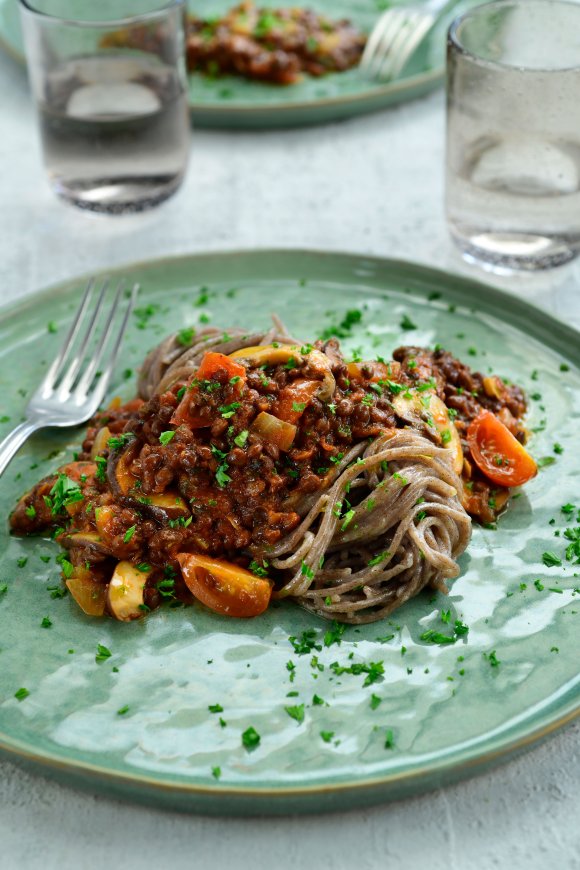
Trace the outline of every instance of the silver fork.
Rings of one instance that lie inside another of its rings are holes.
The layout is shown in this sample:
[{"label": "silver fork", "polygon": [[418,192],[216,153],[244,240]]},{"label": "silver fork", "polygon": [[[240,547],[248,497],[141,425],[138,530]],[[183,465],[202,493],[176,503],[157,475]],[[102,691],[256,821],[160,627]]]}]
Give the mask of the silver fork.
[{"label": "silver fork", "polygon": [[429,0],[425,4],[387,9],[378,20],[367,41],[360,63],[360,69],[366,76],[375,80],[384,81],[395,78],[402,70],[411,57],[438,21],[458,4],[459,0]]},{"label": "silver fork", "polygon": [[[95,413],[103,399],[111,377],[122,340],[139,288],[136,283],[126,295],[127,286],[124,280],[117,282],[112,303],[108,309],[105,303],[110,287],[110,280],[106,278],[100,283],[93,279],[89,280],[76,315],[61,348],[40,385],[29,401],[25,413],[26,419],[11,432],[0,444],[0,476],[17,451],[33,432],[45,427],[61,427],[76,426],[86,421]],[[84,333],[75,348],[75,342],[84,328]],[[96,295],[96,302],[92,308],[90,303]],[[96,348],[91,346],[97,340]]]}]

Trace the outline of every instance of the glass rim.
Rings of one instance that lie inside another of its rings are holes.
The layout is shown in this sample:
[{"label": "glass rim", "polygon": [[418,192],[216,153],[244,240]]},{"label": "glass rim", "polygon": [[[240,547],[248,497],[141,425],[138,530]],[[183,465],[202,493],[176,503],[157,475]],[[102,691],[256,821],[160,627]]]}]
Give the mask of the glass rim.
[{"label": "glass rim", "polygon": [[459,26],[469,19],[474,18],[493,7],[499,9],[511,6],[535,5],[540,6],[563,6],[577,9],[580,16],[580,4],[574,0],[491,0],[466,11],[453,20],[448,31],[448,41],[458,53],[468,58],[474,63],[491,70],[518,70],[526,72],[547,73],[560,73],[580,69],[580,58],[577,64],[571,66],[553,67],[528,67],[485,58],[467,49],[460,39],[458,33]]},{"label": "glass rim", "polygon": [[185,6],[186,0],[167,0],[151,11],[117,18],[105,19],[101,21],[87,20],[71,17],[63,17],[42,11],[34,6],[34,0],[19,0],[20,9],[30,16],[50,23],[88,29],[104,29],[126,27],[158,18],[163,16],[174,7]]}]

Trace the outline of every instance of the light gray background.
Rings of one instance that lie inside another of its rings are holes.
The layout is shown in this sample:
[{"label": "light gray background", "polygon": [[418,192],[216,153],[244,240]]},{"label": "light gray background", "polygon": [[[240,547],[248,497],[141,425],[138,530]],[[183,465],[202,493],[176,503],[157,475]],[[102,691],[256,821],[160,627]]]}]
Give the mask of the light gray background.
[{"label": "light gray background", "polygon": [[[444,101],[442,92],[390,111],[326,127],[280,132],[235,133],[195,131],[189,175],[181,192],[163,207],[145,216],[122,219],[91,217],[59,204],[44,182],[25,74],[14,62],[0,56],[0,301],[4,304],[47,284],[119,263],[165,255],[230,248],[307,246],[404,258],[482,277],[480,272],[462,263],[448,238],[443,217]],[[485,870],[491,868],[580,868],[580,726],[578,722],[518,759],[485,776],[411,800],[341,815],[251,820],[233,820],[180,816],[125,804],[64,788],[40,776],[27,775],[9,761],[0,762],[0,867],[4,870],[111,868],[210,868],[295,870],[307,866],[322,870],[426,867],[430,870]],[[580,326],[580,270],[577,264],[542,276],[492,280]]]}]

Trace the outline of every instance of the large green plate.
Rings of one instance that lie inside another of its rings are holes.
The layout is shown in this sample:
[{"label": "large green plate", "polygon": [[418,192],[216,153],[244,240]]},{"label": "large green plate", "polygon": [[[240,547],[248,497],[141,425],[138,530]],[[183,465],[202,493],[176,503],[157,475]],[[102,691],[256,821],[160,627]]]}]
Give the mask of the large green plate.
[{"label": "large green plate", "polygon": [[[563,530],[576,523],[560,507],[579,498],[580,346],[577,332],[520,300],[473,281],[413,265],[358,256],[286,251],[191,256],[127,267],[120,272],[142,282],[141,309],[128,334],[112,394],[132,395],[135,370],[147,350],[169,330],[209,319],[215,324],[264,327],[275,310],[297,335],[309,339],[356,307],[364,314],[346,349],[387,356],[399,343],[442,344],[483,371],[494,370],[523,384],[532,397],[529,424],[534,431],[533,454],[550,459],[501,520],[497,530],[477,528],[449,597],[422,595],[383,623],[346,630],[341,643],[314,651],[323,670],[312,664],[312,655],[298,656],[287,638],[313,628],[321,642],[327,624],[287,602],[252,622],[225,619],[200,608],[162,609],[135,624],[85,618],[69,597],[52,599],[49,588],[59,582],[54,545],[47,541],[10,539],[3,523],[0,544],[0,581],[8,587],[0,599],[0,749],[85,787],[180,809],[216,813],[309,812],[362,805],[433,787],[483,769],[540,738],[578,713],[580,697],[577,657],[579,610],[577,567],[565,560]],[[26,396],[35,387],[61,340],[84,282],[80,279],[25,300],[0,316],[0,383],[4,434],[23,412]],[[36,436],[22,449],[0,482],[0,506],[5,517],[24,489],[69,458],[83,435],[77,430]],[[448,632],[441,610],[469,625],[469,634],[451,646],[430,645],[420,638],[427,628]],[[345,665],[384,662],[384,678],[364,687],[365,674],[337,676],[329,666],[336,661]],[[242,746],[241,735],[251,725],[261,734],[261,745],[251,754]],[[563,566],[546,568],[541,556],[550,551],[563,558]],[[291,718],[284,707],[305,704],[303,723]],[[98,643],[108,647],[112,657],[100,663],[94,661]],[[196,306],[201,286],[209,289],[208,303]],[[21,702],[13,696],[22,686],[31,693]],[[224,708],[220,715],[207,710],[214,703]],[[373,692],[381,702],[374,710],[370,702]],[[327,744],[320,732],[335,732]],[[314,693],[326,703],[312,704]],[[46,615],[53,626],[40,627]]]},{"label": "large green plate", "polygon": [[[276,127],[318,123],[361,114],[425,94],[439,84],[443,79],[445,43],[443,22],[406,71],[404,77],[387,84],[373,84],[365,80],[357,70],[316,79],[307,76],[302,82],[287,88],[254,83],[231,77],[214,80],[200,75],[190,75],[190,101],[194,122],[200,126],[248,128],[253,127]],[[326,13],[336,19],[347,16],[365,32],[370,32],[379,15],[380,0],[308,0],[308,7]],[[17,0],[0,0],[0,42],[11,54],[23,60],[23,49]],[[189,7],[199,15],[215,15],[231,7],[234,0],[190,0]],[[285,4],[279,0],[260,0],[260,5],[279,7]]]}]

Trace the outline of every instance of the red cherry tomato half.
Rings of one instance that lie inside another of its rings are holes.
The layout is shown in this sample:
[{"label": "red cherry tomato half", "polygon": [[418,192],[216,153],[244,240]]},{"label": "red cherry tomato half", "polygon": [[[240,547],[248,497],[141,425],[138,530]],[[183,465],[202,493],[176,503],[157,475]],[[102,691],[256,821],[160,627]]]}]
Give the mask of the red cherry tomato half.
[{"label": "red cherry tomato half", "polygon": [[496,484],[508,487],[523,485],[537,474],[537,465],[533,458],[502,422],[490,411],[482,411],[471,423],[467,431],[467,440],[473,460],[484,475]]}]

